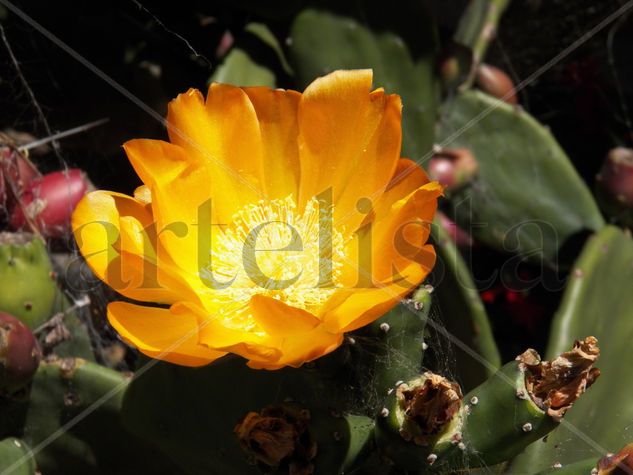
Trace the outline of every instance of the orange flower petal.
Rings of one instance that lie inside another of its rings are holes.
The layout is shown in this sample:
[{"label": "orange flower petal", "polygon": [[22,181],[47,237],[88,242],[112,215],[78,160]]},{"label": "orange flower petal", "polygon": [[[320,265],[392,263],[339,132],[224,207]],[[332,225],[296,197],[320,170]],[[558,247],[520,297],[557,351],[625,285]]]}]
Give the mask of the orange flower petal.
[{"label": "orange flower petal", "polygon": [[265,197],[263,167],[263,155],[260,129],[255,109],[243,89],[227,85],[214,83],[209,88],[206,103],[200,92],[193,89],[179,96],[168,105],[168,129],[171,142],[185,148],[188,157],[203,162],[208,169],[212,179],[206,183],[213,191],[214,204],[221,223],[227,223],[233,214],[246,204],[253,203]]},{"label": "orange flower petal", "polygon": [[[428,274],[428,270],[416,263],[412,263],[399,276],[398,280],[382,287],[367,289],[343,289],[334,294],[324,308],[322,319],[324,328],[333,333],[339,332],[343,333],[355,330],[370,323],[384,314],[392,308],[405,296],[418,286]],[[425,251],[430,260],[434,260],[435,256],[432,246],[425,246]]]},{"label": "orange flower petal", "polygon": [[[385,206],[380,208],[377,213],[372,228],[373,235],[372,246],[372,274],[376,282],[386,282],[392,279],[395,272],[406,267],[413,261],[419,264],[428,266],[429,262],[423,247],[429,238],[432,222],[437,206],[437,199],[442,193],[442,187],[436,182],[431,182],[414,191],[410,195],[392,203],[388,211]],[[390,196],[396,199],[395,193]],[[427,274],[432,266],[426,269]]]},{"label": "orange flower petal", "polygon": [[80,251],[95,274],[118,292],[132,299],[146,301],[173,302],[191,293],[167,259],[159,264],[159,255],[152,229],[152,216],[148,208],[142,203],[126,195],[102,191],[96,191],[86,195],[77,206],[72,217],[72,226]]},{"label": "orange flower petal", "polygon": [[397,95],[385,95],[382,90],[371,92],[372,70],[351,71],[338,71],[316,80],[305,90],[299,105],[299,137],[301,176],[300,187],[300,204],[330,189],[335,207],[334,223],[336,227],[345,226],[349,233],[353,233],[366,215],[357,210],[358,199],[367,198],[373,201],[382,194],[398,163],[401,144],[401,101]]},{"label": "orange flower petal", "polygon": [[312,361],[333,351],[340,346],[343,340],[343,333],[331,333],[325,330],[323,326],[318,326],[313,329],[303,333],[299,333],[287,338],[283,339],[280,345],[282,356],[275,361],[260,360],[252,359],[248,362],[248,366],[255,369],[265,369],[272,370],[279,369],[286,366],[298,367],[307,362]]},{"label": "orange flower petal", "polygon": [[312,330],[315,327],[320,324],[320,320],[309,312],[293,307],[289,306],[278,300],[262,295],[256,295],[251,298],[250,303],[251,312],[258,325],[265,331],[272,336],[276,336],[285,337]]},{"label": "orange flower petal", "polygon": [[111,324],[124,340],[137,348],[143,353],[150,357],[185,366],[200,366],[205,365],[225,355],[225,352],[214,351],[198,343],[197,317],[193,314],[180,313],[176,315],[168,309],[141,306],[123,302],[113,302],[108,305],[108,319]]},{"label": "orange flower petal", "polygon": [[264,183],[268,199],[283,198],[292,194],[296,200],[299,183],[299,159],[298,136],[297,111],[301,94],[291,90],[275,90],[265,87],[251,87],[243,89],[255,108],[260,127],[263,150],[264,176]]},{"label": "orange flower petal", "polygon": [[253,358],[277,361],[281,354],[278,348],[279,339],[260,334],[256,334],[243,329],[230,328],[221,318],[210,314],[208,310],[190,302],[179,302],[171,308],[174,313],[194,314],[198,317],[199,342],[211,349],[218,351],[227,351],[241,356],[247,359]]}]

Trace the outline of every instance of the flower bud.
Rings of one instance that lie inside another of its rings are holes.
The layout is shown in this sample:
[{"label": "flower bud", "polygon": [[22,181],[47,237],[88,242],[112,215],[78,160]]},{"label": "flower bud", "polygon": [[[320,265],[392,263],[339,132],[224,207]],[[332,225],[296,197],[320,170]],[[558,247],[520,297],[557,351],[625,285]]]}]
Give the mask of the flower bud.
[{"label": "flower bud", "polygon": [[29,383],[36,371],[39,365],[41,354],[37,341],[31,331],[17,318],[9,314],[0,311],[0,393],[12,394],[21,389]]},{"label": "flower bud", "polygon": [[477,69],[476,82],[477,86],[483,91],[510,104],[514,105],[518,103],[514,84],[511,78],[499,68],[483,63]]},{"label": "flower bud", "polygon": [[76,205],[91,187],[90,183],[83,172],[78,169],[69,169],[69,170],[50,173],[34,180],[26,187],[18,203],[14,208],[11,215],[10,226],[15,230],[23,229],[29,224],[25,218],[25,213],[31,222],[35,225],[43,236],[53,238],[62,237],[70,232],[70,217]]}]

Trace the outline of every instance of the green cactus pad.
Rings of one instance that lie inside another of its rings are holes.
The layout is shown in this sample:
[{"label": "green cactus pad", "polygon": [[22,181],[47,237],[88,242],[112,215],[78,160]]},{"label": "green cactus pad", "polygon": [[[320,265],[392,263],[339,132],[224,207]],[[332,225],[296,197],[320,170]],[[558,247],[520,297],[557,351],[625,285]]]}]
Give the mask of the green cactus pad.
[{"label": "green cactus pad", "polygon": [[163,475],[179,473],[168,460],[122,428],[119,412],[124,392],[129,379],[123,374],[84,360],[68,358],[41,364],[32,385],[25,425],[23,429],[23,438],[33,448],[39,468],[48,475],[76,475],[89,473],[99,475],[132,473],[144,470]]},{"label": "green cactus pad", "polygon": [[124,399],[123,418],[126,427],[139,436],[153,442],[181,466],[184,471],[190,474],[220,473],[224,475],[247,475],[260,473],[256,466],[250,464],[234,433],[235,426],[245,414],[268,406],[283,404],[289,401],[306,408],[315,415],[310,425],[327,440],[327,445],[320,444],[322,456],[315,459],[315,473],[334,474],[356,461],[371,439],[371,421],[364,417],[336,416],[344,413],[339,393],[346,390],[335,383],[328,368],[325,374],[315,367],[269,371],[249,369],[240,357],[227,357],[202,368],[186,368],[155,361],[140,370],[141,375],[131,383]]},{"label": "green cactus pad", "polygon": [[53,315],[57,292],[57,287],[51,265],[44,242],[33,235],[25,233],[0,233],[0,290],[0,310],[12,314],[21,320],[33,330],[37,328]]},{"label": "green cactus pad", "polygon": [[277,65],[277,69],[289,73],[289,68],[280,46],[275,37],[265,25],[260,23],[249,23],[246,27],[222,62],[215,70],[209,81],[230,84],[238,86],[267,86],[272,88],[276,87],[277,78],[275,70],[269,65]]},{"label": "green cactus pad", "polygon": [[633,353],[631,349],[631,340],[633,333],[633,293],[630,284],[633,280],[633,241],[630,236],[616,227],[608,226],[590,238],[572,270],[562,302],[553,320],[550,340],[547,351],[548,356],[555,354],[570,340],[589,334],[597,337],[602,349],[598,366],[602,371],[601,377],[585,396],[578,401],[566,419],[568,423],[549,436],[546,443],[535,444],[516,460],[512,467],[519,473],[526,470],[534,471],[545,470],[555,461],[565,465],[589,458],[596,460],[605,454],[597,449],[602,446],[605,451],[615,452],[630,439],[630,422],[633,418],[633,405],[630,395],[633,390],[631,371],[633,364]]},{"label": "green cactus pad", "polygon": [[34,460],[29,453],[30,448],[21,440],[12,437],[0,441],[0,473],[3,475],[35,475],[36,471],[36,465]]},{"label": "green cactus pad", "polygon": [[604,221],[589,191],[550,132],[527,113],[477,91],[468,91],[446,101],[440,123],[439,143],[448,148],[469,148],[479,162],[479,174],[471,183],[449,197],[454,219],[477,239],[500,251],[515,253],[526,259],[555,266],[559,249],[571,236],[584,230],[601,229]]},{"label": "green cactus pad", "polygon": [[[338,69],[353,69],[372,68],[374,73],[374,86],[384,87],[386,92],[399,94],[403,101],[403,154],[413,159],[420,158],[430,151],[433,141],[433,126],[435,122],[438,86],[435,71],[436,37],[431,15],[419,1],[408,1],[398,9],[395,15],[384,9],[372,9],[366,4],[363,9],[366,15],[381,20],[380,33],[373,31],[366,26],[367,16],[363,23],[347,16],[340,16],[328,12],[306,9],[297,16],[292,25],[289,40],[289,56],[299,87],[305,87],[316,78]],[[404,39],[389,31],[394,28],[390,16],[400,23],[398,31],[411,33],[416,43],[407,45]]]}]

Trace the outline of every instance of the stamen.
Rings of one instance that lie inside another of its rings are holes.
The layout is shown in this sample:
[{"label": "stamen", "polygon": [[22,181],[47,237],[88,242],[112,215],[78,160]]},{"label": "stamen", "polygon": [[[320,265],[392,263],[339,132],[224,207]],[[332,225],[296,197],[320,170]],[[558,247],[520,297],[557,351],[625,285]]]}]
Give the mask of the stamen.
[{"label": "stamen", "polygon": [[214,243],[209,266],[201,272],[201,276],[207,283],[220,282],[233,282],[228,287],[212,289],[210,297],[229,326],[257,330],[248,309],[248,302],[253,295],[260,294],[277,299],[291,306],[309,311],[317,311],[340,285],[339,281],[342,270],[345,244],[343,234],[332,226],[332,207],[322,206],[315,197],[307,203],[301,214],[291,196],[284,199],[275,199],[248,205],[234,214],[230,223]]}]

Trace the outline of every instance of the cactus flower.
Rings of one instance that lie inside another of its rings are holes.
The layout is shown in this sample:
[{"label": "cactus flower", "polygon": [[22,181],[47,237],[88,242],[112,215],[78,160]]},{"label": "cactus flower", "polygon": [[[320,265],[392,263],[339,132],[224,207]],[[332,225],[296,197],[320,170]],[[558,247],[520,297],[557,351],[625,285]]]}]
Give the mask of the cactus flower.
[{"label": "cactus flower", "polygon": [[169,103],[167,125],[170,141],[133,139],[124,145],[125,152],[143,183],[132,196],[99,190],[86,195],[73,213],[73,228],[79,249],[96,275],[121,294],[139,303],[113,302],[108,307],[108,319],[122,338],[149,356],[187,366],[201,366],[232,352],[245,358],[252,368],[276,369],[286,366],[297,366],[331,352],[343,342],[343,334],[376,320],[421,283],[435,263],[434,249],[426,243],[442,186],[430,180],[414,162],[401,158],[401,98],[372,87],[371,70],[336,71],[311,83],[303,93],[259,87],[240,88],[222,84],[211,84],[206,98],[193,88]]}]

